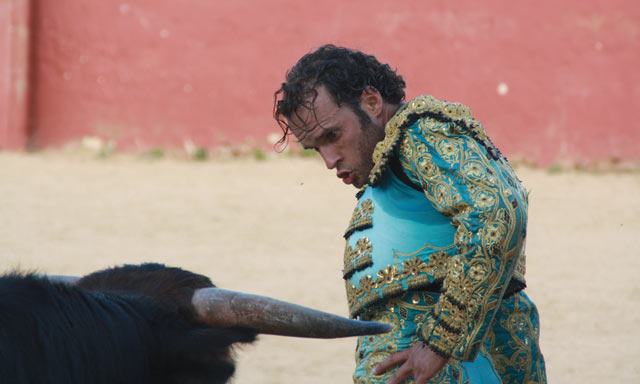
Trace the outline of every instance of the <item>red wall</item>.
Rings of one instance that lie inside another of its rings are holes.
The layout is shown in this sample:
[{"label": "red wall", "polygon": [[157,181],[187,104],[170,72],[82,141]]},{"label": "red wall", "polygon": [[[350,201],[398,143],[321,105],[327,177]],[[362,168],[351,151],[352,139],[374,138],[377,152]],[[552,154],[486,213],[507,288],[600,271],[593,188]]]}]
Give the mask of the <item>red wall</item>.
[{"label": "red wall", "polygon": [[29,91],[29,67],[30,19],[29,0],[0,0],[0,145],[0,149],[7,148],[16,149],[25,148],[29,134],[28,130],[29,124],[28,119]]},{"label": "red wall", "polygon": [[[144,150],[155,146],[180,147],[187,138],[202,147],[251,140],[263,144],[268,134],[280,131],[271,118],[273,97],[287,70],[302,55],[327,41],[362,49],[397,68],[407,81],[409,98],[424,93],[469,105],[496,143],[509,156],[521,156],[545,165],[561,159],[601,159],[640,160],[640,5],[636,0],[508,1],[355,1],[327,0],[320,2],[290,0],[256,1],[164,0],[96,1],[78,0],[32,1],[32,59],[30,117],[30,143],[37,148],[56,146],[89,135],[116,140],[120,149]],[[506,84],[508,92],[502,95],[497,91],[500,83]],[[0,148],[10,147],[0,139]]]}]

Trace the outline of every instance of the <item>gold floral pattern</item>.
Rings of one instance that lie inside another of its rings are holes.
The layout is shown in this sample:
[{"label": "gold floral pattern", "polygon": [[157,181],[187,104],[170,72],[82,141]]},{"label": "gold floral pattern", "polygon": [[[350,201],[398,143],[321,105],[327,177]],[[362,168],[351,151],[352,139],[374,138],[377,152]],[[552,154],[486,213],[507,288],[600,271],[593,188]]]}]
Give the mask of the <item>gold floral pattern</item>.
[{"label": "gold floral pattern", "polygon": [[354,210],[349,224],[344,234],[344,237],[347,238],[355,231],[364,229],[372,227],[372,215],[374,212],[374,208],[373,203],[371,199],[366,199],[358,206]]},{"label": "gold floral pattern", "polygon": [[474,207],[479,210],[489,210],[493,208],[496,202],[496,198],[493,193],[485,190],[481,190],[476,193],[472,196],[474,203]]},{"label": "gold floral pattern", "polygon": [[[473,118],[470,111],[465,105],[458,103],[451,103],[436,99],[429,95],[423,95],[403,105],[387,123],[385,127],[385,138],[376,145],[372,158],[374,165],[369,175],[369,185],[376,186],[385,170],[389,158],[394,154],[403,138],[406,129],[420,119],[429,116],[438,120],[452,122],[450,129],[452,133],[461,134],[463,129],[482,145],[492,157],[496,159],[500,158],[500,153],[487,136],[481,124]],[[440,148],[445,156],[454,154],[454,144],[447,144]],[[433,126],[429,129],[433,132],[448,130],[441,125]],[[426,136],[426,140],[429,144],[434,145],[434,138]],[[422,120],[418,124],[425,124]]]},{"label": "gold floral pattern", "polygon": [[523,291],[503,300],[497,313],[495,321],[484,342],[486,348],[490,353],[495,367],[502,379],[502,383],[546,383],[545,363],[539,347],[539,315],[536,307]]},{"label": "gold floral pattern", "polygon": [[368,238],[364,237],[365,238],[358,239],[354,247],[351,247],[347,242],[344,255],[344,263],[343,276],[346,280],[355,272],[366,268],[372,265],[372,258],[373,246]]},{"label": "gold floral pattern", "polygon": [[[511,220],[526,217],[526,205],[520,208],[511,201],[526,201],[526,197],[507,163],[502,160],[494,162],[485,155],[483,148],[474,138],[458,135],[458,129],[451,124],[431,119],[426,119],[409,129],[399,150],[402,164],[410,179],[423,187],[426,196],[440,212],[452,218],[452,223],[456,228],[455,243],[461,252],[451,259],[443,285],[444,292],[436,306],[433,315],[421,329],[422,338],[439,354],[464,359],[473,357],[479,348],[481,336],[489,325],[497,303],[501,300],[502,287],[506,285],[513,274],[515,264],[509,255],[522,247],[521,238],[524,232],[523,220]],[[429,141],[435,141],[435,148],[424,153],[417,151]],[[461,149],[457,151],[444,150],[451,147],[451,137],[455,137]],[[497,175],[502,175],[502,183],[497,183]],[[421,139],[430,135],[430,140]]]},{"label": "gold floral pattern", "polygon": [[466,176],[470,178],[476,178],[480,179],[485,177],[486,173],[481,164],[481,163],[473,161],[469,161],[471,162],[466,163],[462,168],[465,175]]},{"label": "gold floral pattern", "polygon": [[432,254],[428,261],[408,259],[399,266],[383,266],[376,275],[362,277],[357,287],[346,282],[351,315],[356,315],[368,306],[394,294],[415,288],[423,288],[437,280],[441,282],[443,293],[421,329],[421,336],[437,353],[463,360],[473,360],[504,293],[513,278],[521,283],[513,285],[517,289],[524,286],[524,234],[526,223],[527,196],[514,172],[489,139],[480,123],[473,119],[468,108],[461,104],[441,101],[429,96],[421,96],[404,105],[385,126],[385,137],[376,147],[373,154],[374,166],[369,176],[369,186],[374,187],[381,181],[390,158],[398,156],[403,169],[413,183],[422,187],[426,196],[440,213],[450,218],[455,230],[454,243],[457,253],[452,256],[445,254],[444,264],[437,268],[437,278],[426,270],[435,270],[436,257]]},{"label": "gold floral pattern", "polygon": [[477,282],[479,282],[484,279],[488,272],[488,268],[483,264],[478,263],[472,266],[469,271],[469,275],[471,279]]},{"label": "gold floral pattern", "polygon": [[498,223],[490,223],[486,225],[482,234],[484,244],[489,245],[495,244],[504,240],[506,230],[504,226]]},{"label": "gold floral pattern", "polygon": [[455,161],[459,158],[460,150],[459,143],[455,140],[442,140],[437,144],[437,148],[438,152],[443,158],[447,158],[448,161]]},{"label": "gold floral pattern", "polygon": [[418,256],[403,261],[400,268],[392,265],[384,267],[378,271],[375,278],[368,274],[359,280],[357,287],[346,280],[347,299],[351,316],[355,318],[369,305],[373,304],[385,298],[393,296],[406,291],[401,284],[402,280],[406,282],[409,290],[415,290],[436,285],[443,280],[446,275],[447,264],[450,257],[446,250],[441,250],[429,254],[428,261],[424,261]]},{"label": "gold floral pattern", "polygon": [[[411,345],[420,341],[416,327],[423,322],[425,318],[429,316],[438,297],[438,293],[419,293],[415,292],[388,299],[384,302],[369,308],[362,316],[364,320],[388,323],[393,327],[392,331],[384,334],[359,337],[355,353],[356,367],[353,379],[355,384],[384,384],[396,371],[397,367],[382,375],[376,376],[372,375],[373,368],[393,353],[404,350]],[[429,383],[452,384],[468,384],[469,380],[462,362],[455,360],[450,360]],[[414,379],[410,378],[402,382],[406,384],[414,383]]]},{"label": "gold floral pattern", "polygon": [[407,122],[408,115],[403,112],[406,110],[410,110],[417,106],[415,105],[405,104],[389,121],[385,127],[385,136],[383,140],[376,144],[372,157],[374,165],[369,175],[369,185],[374,186],[379,182],[381,176],[385,169],[389,157],[393,152],[401,139],[402,133],[401,127]]}]

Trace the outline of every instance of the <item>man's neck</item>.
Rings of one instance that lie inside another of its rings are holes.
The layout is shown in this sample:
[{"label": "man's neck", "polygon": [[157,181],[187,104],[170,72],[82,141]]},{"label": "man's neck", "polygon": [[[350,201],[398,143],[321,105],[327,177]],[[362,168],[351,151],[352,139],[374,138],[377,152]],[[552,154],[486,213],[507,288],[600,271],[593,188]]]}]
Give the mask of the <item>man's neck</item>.
[{"label": "man's neck", "polygon": [[382,115],[383,127],[386,126],[387,122],[391,119],[402,105],[403,104],[388,104],[384,103],[383,108]]}]

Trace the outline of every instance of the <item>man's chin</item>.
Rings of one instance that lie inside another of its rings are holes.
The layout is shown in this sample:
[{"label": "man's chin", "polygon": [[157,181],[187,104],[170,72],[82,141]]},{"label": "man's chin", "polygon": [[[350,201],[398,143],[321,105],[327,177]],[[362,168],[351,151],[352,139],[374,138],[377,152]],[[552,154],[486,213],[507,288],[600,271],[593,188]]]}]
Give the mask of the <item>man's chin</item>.
[{"label": "man's chin", "polygon": [[363,188],[361,187],[365,185],[365,183],[364,182],[360,180],[356,180],[354,179],[350,184],[357,189]]},{"label": "man's chin", "polygon": [[368,181],[368,174],[370,173],[358,173],[354,172],[350,175],[351,179],[349,184],[358,189],[359,189],[366,185]]}]

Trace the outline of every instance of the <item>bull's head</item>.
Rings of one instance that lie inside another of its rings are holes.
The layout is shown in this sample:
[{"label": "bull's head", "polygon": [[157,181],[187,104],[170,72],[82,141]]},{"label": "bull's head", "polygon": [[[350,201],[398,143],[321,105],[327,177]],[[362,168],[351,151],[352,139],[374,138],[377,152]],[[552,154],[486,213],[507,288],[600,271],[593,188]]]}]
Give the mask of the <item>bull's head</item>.
[{"label": "bull's head", "polygon": [[[175,268],[169,268],[156,264],[145,264],[142,269],[137,266],[127,266],[109,269],[91,274],[82,278],[70,276],[50,275],[49,280],[66,282],[90,290],[130,292],[135,291],[153,297],[157,300],[165,301],[164,305],[176,305],[181,312],[189,312],[197,319],[212,327],[245,327],[255,329],[258,333],[289,336],[315,338],[335,338],[384,333],[392,330],[389,324],[352,320],[331,314],[266,297],[215,288],[208,278]],[[191,279],[190,284],[178,283],[179,290],[172,290],[171,286],[152,283],[167,281],[167,277],[158,279],[158,274],[174,273],[172,278]],[[191,288],[185,290],[185,285]]]}]

